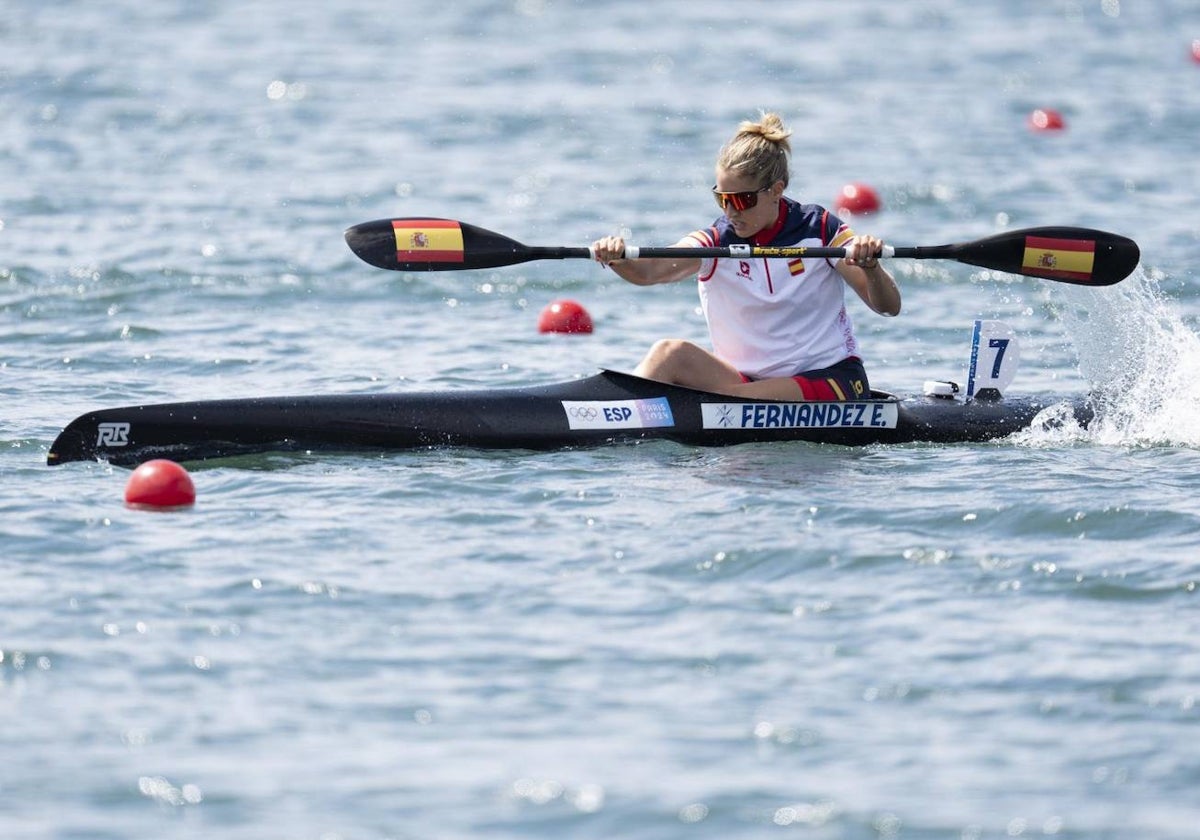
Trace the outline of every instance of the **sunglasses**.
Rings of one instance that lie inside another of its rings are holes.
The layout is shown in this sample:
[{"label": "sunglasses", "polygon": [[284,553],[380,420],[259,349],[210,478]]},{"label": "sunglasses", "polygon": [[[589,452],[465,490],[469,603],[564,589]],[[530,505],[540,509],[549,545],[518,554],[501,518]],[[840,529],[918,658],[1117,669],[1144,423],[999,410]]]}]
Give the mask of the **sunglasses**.
[{"label": "sunglasses", "polygon": [[770,187],[765,187],[755,191],[727,192],[718,191],[715,184],[712,189],[715,200],[722,210],[727,210],[730,206],[739,211],[744,211],[757,206],[759,193],[768,191]]}]

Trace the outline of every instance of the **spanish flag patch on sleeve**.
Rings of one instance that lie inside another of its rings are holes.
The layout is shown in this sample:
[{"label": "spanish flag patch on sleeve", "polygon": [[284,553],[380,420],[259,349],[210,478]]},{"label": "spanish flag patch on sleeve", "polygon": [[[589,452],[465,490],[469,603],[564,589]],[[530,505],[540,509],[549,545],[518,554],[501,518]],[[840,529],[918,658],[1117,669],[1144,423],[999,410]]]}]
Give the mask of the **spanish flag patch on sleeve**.
[{"label": "spanish flag patch on sleeve", "polygon": [[1026,236],[1022,267],[1025,273],[1037,276],[1065,278],[1086,282],[1092,278],[1095,254],[1095,242],[1090,240],[1075,240],[1030,236]]},{"label": "spanish flag patch on sleeve", "polygon": [[392,222],[396,244],[397,260],[401,262],[463,262],[465,258],[462,229],[458,221],[439,219],[399,219]]}]

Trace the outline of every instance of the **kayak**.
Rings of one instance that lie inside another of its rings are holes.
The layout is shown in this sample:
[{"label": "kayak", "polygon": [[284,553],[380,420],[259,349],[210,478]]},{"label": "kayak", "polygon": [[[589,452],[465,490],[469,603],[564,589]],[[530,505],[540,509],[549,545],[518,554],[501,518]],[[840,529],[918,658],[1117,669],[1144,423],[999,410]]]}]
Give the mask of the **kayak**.
[{"label": "kayak", "polygon": [[[328,452],[383,451],[449,447],[549,450],[661,439],[702,446],[794,441],[851,446],[921,442],[954,443],[995,440],[1029,427],[1042,410],[1065,401],[1059,398],[1001,396],[995,389],[982,389],[966,398],[947,387],[925,394],[901,397],[873,390],[869,399],[840,402],[782,402],[740,398],[669,385],[609,369],[587,377],[540,386],[389,393],[224,399],[128,406],[88,412],[67,425],[52,444],[47,459],[49,465],[85,460],[105,460],[116,465],[132,465],[154,458],[193,461],[269,452]],[[1077,423],[1085,427],[1093,415],[1086,398],[1066,400]]]}]

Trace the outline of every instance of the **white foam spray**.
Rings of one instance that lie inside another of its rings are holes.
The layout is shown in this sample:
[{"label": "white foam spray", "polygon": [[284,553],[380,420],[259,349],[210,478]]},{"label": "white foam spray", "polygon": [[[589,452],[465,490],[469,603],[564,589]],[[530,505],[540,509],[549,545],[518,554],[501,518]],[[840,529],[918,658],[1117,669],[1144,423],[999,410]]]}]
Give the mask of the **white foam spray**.
[{"label": "white foam spray", "polygon": [[1174,304],[1163,295],[1156,282],[1139,269],[1121,284],[1100,288],[1063,286],[1059,315],[1078,353],[1080,374],[1087,380],[1097,407],[1097,416],[1086,431],[1060,421],[1045,424],[1026,439],[1028,443],[1061,443],[1073,439],[1106,445],[1137,447],[1175,446],[1200,447],[1200,338],[1184,321]]}]

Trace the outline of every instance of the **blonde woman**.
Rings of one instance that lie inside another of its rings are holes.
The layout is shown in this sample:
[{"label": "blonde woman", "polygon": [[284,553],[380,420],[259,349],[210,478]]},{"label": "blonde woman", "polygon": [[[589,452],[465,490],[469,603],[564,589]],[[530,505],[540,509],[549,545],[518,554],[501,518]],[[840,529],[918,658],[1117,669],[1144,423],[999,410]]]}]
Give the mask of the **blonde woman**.
[{"label": "blonde woman", "polygon": [[635,372],[647,378],[723,394],[778,400],[843,400],[869,396],[869,384],[843,294],[848,284],[872,311],[888,316],[899,314],[902,300],[894,278],[877,260],[884,244],[875,237],[855,234],[845,223],[819,205],[802,204],[784,195],[789,182],[790,132],[777,114],[767,113],[757,122],[745,121],[721,150],[716,163],[714,197],[725,213],[708,228],[692,232],[675,244],[691,248],[747,244],[763,246],[845,246],[847,256],[834,262],[821,258],[624,259],[625,241],[619,236],[604,237],[592,244],[596,259],[628,282],[644,286],[696,278],[714,352],[682,339],[663,339],[654,344]]}]

